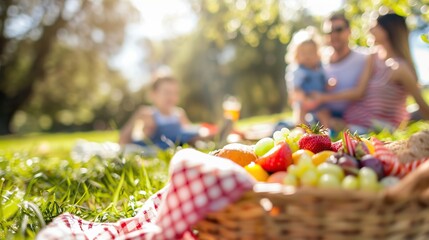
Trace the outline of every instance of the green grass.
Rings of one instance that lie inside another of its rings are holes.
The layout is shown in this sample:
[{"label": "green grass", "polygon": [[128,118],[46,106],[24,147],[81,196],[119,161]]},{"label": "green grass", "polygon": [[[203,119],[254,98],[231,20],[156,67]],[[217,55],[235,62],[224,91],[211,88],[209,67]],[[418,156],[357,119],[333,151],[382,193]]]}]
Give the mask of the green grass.
[{"label": "green grass", "polygon": [[[71,159],[70,154],[71,148],[79,138],[97,142],[117,141],[118,135],[117,131],[104,132],[40,134],[6,137],[0,138],[0,239],[33,239],[44,223],[48,223],[55,217],[64,212],[69,212],[88,220],[100,222],[113,222],[119,219],[134,216],[137,210],[147,198],[164,186],[168,179],[167,172],[170,159],[175,150],[166,151],[153,158],[144,158],[138,154],[107,159],[94,157],[87,162],[76,162]],[[383,131],[375,135],[381,139],[393,140],[406,138],[415,132],[429,128],[428,123],[413,123],[405,129],[391,133]],[[288,116],[286,115],[276,115],[272,116],[263,116],[242,120],[237,123],[238,128],[245,128],[253,124],[275,122]]]},{"label": "green grass", "polygon": [[47,143],[50,148],[63,148],[68,149],[75,144],[76,140],[80,139],[84,139],[90,141],[100,142],[104,142],[108,141],[117,142],[118,136],[118,131],[101,131],[99,132],[95,131],[93,132],[62,133],[46,134],[40,133],[17,136],[11,135],[13,136],[0,137],[0,150],[16,150],[20,151],[25,150],[36,150],[39,148],[45,148]]},{"label": "green grass", "polygon": [[[173,152],[167,151],[154,158],[143,158],[137,154],[125,157],[121,156],[111,159],[102,159],[98,157],[94,157],[87,162],[74,162],[70,157],[70,150],[77,139],[85,139],[98,142],[111,141],[116,141],[118,132],[93,132],[91,133],[61,134],[46,134],[1,138],[0,146],[0,239],[11,238],[24,238],[33,239],[44,223],[48,223],[55,217],[64,212],[69,212],[77,215],[85,219],[99,222],[114,221],[123,218],[134,216],[138,207],[150,196],[164,186],[167,181],[168,164]],[[34,204],[40,211],[42,220],[38,216],[38,210],[34,210]]]},{"label": "green grass", "polygon": [[257,116],[244,119],[241,120],[237,122],[237,128],[240,129],[245,129],[252,125],[257,124],[271,123],[275,123],[281,120],[287,119],[291,119],[292,117],[292,112],[285,112],[287,113],[283,113],[270,115]]}]

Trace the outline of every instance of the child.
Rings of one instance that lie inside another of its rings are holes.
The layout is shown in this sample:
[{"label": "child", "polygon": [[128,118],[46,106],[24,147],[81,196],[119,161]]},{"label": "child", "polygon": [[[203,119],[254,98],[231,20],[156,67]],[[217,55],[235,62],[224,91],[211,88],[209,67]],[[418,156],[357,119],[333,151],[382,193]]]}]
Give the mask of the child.
[{"label": "child", "polygon": [[[311,120],[305,118],[312,106],[311,92],[326,92],[327,88],[327,81],[323,70],[321,66],[321,61],[315,35],[315,31],[311,28],[306,28],[308,29],[298,31],[293,37],[291,42],[288,47],[288,52],[285,59],[289,64],[286,71],[286,78],[289,100],[292,105],[294,120],[298,123],[306,123]],[[319,107],[309,113],[311,113],[317,117],[317,119],[326,127],[330,117],[328,110]]]},{"label": "child", "polygon": [[199,136],[198,129],[189,129],[191,125],[184,110],[177,106],[179,99],[179,85],[176,79],[169,75],[161,75],[157,74],[152,82],[150,95],[153,106],[145,106],[139,108],[121,130],[119,143],[122,145],[132,143],[143,146],[154,145],[162,149],[166,149],[174,145],[192,142]]}]

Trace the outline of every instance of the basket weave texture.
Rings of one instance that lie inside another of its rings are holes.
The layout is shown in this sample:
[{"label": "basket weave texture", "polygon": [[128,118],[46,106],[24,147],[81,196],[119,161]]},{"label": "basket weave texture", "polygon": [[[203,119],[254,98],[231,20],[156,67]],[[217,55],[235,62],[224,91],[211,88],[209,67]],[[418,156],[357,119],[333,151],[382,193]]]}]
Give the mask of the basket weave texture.
[{"label": "basket weave texture", "polygon": [[387,239],[391,240],[402,239],[429,239],[429,163],[421,165],[418,170],[410,174],[394,187],[377,193],[339,189],[295,188],[276,184],[256,184],[253,190],[248,192],[238,201],[228,206],[221,211],[211,213],[195,227],[199,239],[308,239],[312,240],[363,239]]}]

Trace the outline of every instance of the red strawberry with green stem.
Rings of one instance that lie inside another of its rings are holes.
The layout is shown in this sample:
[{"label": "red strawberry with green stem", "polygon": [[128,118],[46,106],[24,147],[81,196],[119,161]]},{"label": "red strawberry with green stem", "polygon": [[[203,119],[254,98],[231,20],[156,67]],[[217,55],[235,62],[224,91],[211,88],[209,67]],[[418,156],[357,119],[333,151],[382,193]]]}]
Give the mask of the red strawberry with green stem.
[{"label": "red strawberry with green stem", "polygon": [[298,142],[298,145],[300,149],[305,149],[315,153],[315,154],[325,150],[331,150],[331,143],[332,145],[330,138],[327,134],[327,130],[324,126],[317,123],[316,125],[310,126],[303,124],[299,126],[304,129],[306,133],[304,134]]}]

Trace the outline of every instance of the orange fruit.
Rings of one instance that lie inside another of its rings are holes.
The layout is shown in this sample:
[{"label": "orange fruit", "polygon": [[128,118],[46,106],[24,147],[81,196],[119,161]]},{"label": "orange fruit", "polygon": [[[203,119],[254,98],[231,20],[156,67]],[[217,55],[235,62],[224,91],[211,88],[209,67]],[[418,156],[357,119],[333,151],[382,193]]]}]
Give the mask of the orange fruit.
[{"label": "orange fruit", "polygon": [[312,157],[312,160],[313,164],[317,166],[318,165],[325,162],[329,157],[335,153],[334,151],[326,150],[320,152],[316,154],[315,153]]},{"label": "orange fruit", "polygon": [[268,179],[269,175],[261,166],[252,162],[244,167],[244,169],[258,181],[265,181]]},{"label": "orange fruit", "polygon": [[296,165],[299,161],[303,155],[307,155],[308,157],[313,158],[311,157],[315,154],[314,153],[308,150],[304,149],[299,149],[301,150],[298,150],[292,154],[293,163]]},{"label": "orange fruit", "polygon": [[238,143],[233,143],[231,144],[225,145],[222,149],[218,150],[215,154],[216,156],[226,158],[231,160],[243,167],[247,165],[252,162],[256,161],[257,157],[254,152],[252,146],[242,144]]}]

